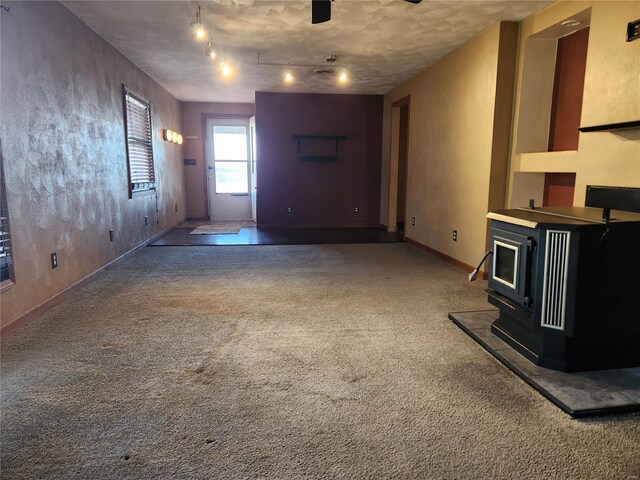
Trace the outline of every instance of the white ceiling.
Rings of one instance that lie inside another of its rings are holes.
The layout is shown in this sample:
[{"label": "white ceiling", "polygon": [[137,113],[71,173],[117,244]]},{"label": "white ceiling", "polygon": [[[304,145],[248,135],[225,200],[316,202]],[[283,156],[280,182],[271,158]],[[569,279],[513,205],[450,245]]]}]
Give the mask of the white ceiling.
[{"label": "white ceiling", "polygon": [[[216,0],[201,2],[203,22],[213,40],[215,50],[231,62],[235,73],[229,78],[223,78],[216,63],[204,55],[206,42],[196,40],[190,26],[199,3],[192,1],[64,1],[64,5],[181,101],[254,102],[254,91],[290,91],[295,92],[381,94],[429,66],[472,37],[501,20],[519,20],[549,5],[552,1],[488,1],[425,0],[417,5],[398,0],[335,0],[332,4],[332,20],[323,24],[311,25],[311,0]],[[313,74],[312,67],[291,67],[296,80],[291,86],[283,82],[284,67],[257,64],[258,52],[262,63],[323,65],[325,54],[335,54],[338,58],[334,65],[347,67],[350,79],[346,85],[338,84],[334,76]]]}]

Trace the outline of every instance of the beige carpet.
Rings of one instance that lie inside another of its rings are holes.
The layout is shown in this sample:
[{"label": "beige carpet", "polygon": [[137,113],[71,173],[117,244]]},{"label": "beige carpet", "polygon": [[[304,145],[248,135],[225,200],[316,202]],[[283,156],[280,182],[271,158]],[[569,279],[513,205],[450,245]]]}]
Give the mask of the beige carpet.
[{"label": "beige carpet", "polygon": [[2,478],[288,478],[633,479],[640,475],[640,417],[633,415],[574,421],[501,365],[446,318],[448,312],[487,308],[481,282],[469,284],[464,273],[406,244],[367,245],[149,248],[109,271],[68,300],[2,343],[1,392]]}]

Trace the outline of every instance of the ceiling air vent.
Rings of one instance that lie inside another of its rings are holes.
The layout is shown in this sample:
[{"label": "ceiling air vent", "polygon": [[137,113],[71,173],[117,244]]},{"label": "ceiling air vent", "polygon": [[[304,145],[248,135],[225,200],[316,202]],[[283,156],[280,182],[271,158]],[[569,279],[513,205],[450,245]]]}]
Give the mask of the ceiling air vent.
[{"label": "ceiling air vent", "polygon": [[320,68],[314,68],[313,72],[316,74],[322,75],[326,75],[335,73],[335,70],[332,68],[322,67],[318,67]]}]

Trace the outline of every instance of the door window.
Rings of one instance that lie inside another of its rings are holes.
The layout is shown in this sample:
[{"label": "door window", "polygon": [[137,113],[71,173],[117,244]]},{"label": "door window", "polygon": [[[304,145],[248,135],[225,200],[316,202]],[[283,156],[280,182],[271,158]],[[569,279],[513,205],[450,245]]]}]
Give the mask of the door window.
[{"label": "door window", "polygon": [[248,166],[248,151],[247,126],[228,126],[218,125],[213,127],[214,164],[215,174],[215,193],[249,194]]}]

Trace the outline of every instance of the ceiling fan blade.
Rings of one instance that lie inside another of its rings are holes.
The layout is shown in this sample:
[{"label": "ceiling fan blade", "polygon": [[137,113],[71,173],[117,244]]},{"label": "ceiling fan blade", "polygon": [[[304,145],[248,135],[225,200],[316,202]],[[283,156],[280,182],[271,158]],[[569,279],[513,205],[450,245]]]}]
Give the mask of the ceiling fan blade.
[{"label": "ceiling fan blade", "polygon": [[312,0],[312,24],[317,24],[325,22],[331,20],[331,0]]},{"label": "ceiling fan blade", "polygon": [[410,3],[417,4],[421,3],[422,0],[404,0]]}]

